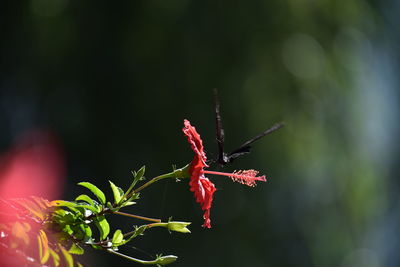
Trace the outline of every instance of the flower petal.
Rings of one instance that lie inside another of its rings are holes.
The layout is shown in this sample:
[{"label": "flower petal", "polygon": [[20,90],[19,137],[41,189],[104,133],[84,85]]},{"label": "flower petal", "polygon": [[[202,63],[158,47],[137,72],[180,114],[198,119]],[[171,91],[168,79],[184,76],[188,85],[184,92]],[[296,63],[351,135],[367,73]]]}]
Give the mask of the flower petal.
[{"label": "flower petal", "polygon": [[200,135],[196,131],[195,127],[191,126],[190,121],[189,121],[185,119],[184,121],[184,125],[183,132],[187,137],[188,141],[190,144],[192,149],[195,153],[195,160],[197,156],[199,162],[200,160],[203,165],[203,167],[207,167],[209,166],[205,163],[207,159],[205,154],[204,149]]},{"label": "flower petal", "polygon": [[190,187],[190,191],[194,192],[196,202],[200,204],[202,209],[204,213],[203,217],[205,221],[204,222],[203,227],[210,228],[211,228],[210,219],[210,211],[212,204],[213,199],[213,195],[216,190],[215,185],[207,178],[203,176],[205,175],[201,175],[197,181],[195,179],[191,179],[190,184],[189,182]]},{"label": "flower petal", "polygon": [[190,123],[188,120],[184,120],[184,126],[183,131],[187,138],[195,155],[190,165],[190,181],[189,183],[190,189],[194,194],[197,203],[199,203],[204,213],[203,217],[205,221],[202,227],[211,228],[210,219],[210,211],[213,199],[213,195],[216,190],[215,186],[209,179],[204,176],[203,169],[208,166],[205,161],[207,160],[201,138],[194,127]]}]

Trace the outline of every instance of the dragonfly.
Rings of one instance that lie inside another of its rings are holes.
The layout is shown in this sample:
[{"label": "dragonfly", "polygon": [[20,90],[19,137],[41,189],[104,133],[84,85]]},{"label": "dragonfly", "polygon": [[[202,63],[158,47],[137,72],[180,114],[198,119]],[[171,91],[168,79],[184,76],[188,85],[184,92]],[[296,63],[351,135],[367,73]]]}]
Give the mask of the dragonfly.
[{"label": "dragonfly", "polygon": [[220,111],[220,103],[218,95],[218,90],[214,88],[214,101],[216,129],[216,139],[218,147],[218,158],[211,162],[216,162],[222,167],[232,162],[237,158],[244,155],[249,154],[253,143],[265,136],[268,135],[284,126],[284,122],[280,122],[275,124],[261,133],[256,136],[245,142],[238,148],[234,150],[230,153],[226,153],[224,150],[225,134],[222,124],[221,116]]}]

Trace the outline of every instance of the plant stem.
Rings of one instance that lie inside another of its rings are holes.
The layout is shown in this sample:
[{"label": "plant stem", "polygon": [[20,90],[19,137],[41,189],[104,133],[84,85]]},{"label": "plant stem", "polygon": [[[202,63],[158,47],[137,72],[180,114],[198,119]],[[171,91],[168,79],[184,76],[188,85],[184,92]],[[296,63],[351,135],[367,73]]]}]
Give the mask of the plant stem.
[{"label": "plant stem", "polygon": [[[145,225],[146,228],[144,229],[147,229],[155,227],[164,227],[169,224],[167,223],[155,222],[157,223],[152,223]],[[131,231],[124,234],[122,235],[125,237],[129,236],[133,234],[135,234],[136,230],[135,231]]]},{"label": "plant stem", "polygon": [[143,264],[152,265],[156,264],[159,262],[156,260],[148,261],[142,260],[128,256],[124,254],[117,252],[111,249],[107,249],[108,252],[119,256],[130,260],[135,262]]},{"label": "plant stem", "polygon": [[128,199],[134,194],[139,192],[150,185],[160,180],[167,178],[183,178],[188,177],[188,172],[187,170],[189,165],[186,165],[185,167],[178,169],[177,169],[172,172],[155,177],[150,180],[149,181],[138,188],[134,190],[127,196],[124,198]]},{"label": "plant stem", "polygon": [[133,189],[133,193],[137,193],[143,189],[147,187],[155,182],[156,182],[162,179],[166,178],[170,178],[174,177],[174,172],[170,172],[172,173],[169,173],[155,177],[150,180],[149,181],[138,188],[134,190]]},{"label": "plant stem", "polygon": [[113,211],[112,214],[115,214],[129,217],[145,220],[155,222],[161,222],[161,220],[159,219],[150,218],[142,216],[136,215],[131,214],[117,211]]}]

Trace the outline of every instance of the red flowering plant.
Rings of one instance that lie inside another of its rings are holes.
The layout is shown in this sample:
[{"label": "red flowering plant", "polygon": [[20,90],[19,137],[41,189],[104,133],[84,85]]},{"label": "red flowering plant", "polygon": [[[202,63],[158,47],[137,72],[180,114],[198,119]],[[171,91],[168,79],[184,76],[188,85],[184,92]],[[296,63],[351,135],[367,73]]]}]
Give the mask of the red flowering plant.
[{"label": "red flowering plant", "polygon": [[[188,120],[184,120],[183,132],[187,139],[194,153],[194,158],[189,164],[182,168],[173,170],[172,172],[155,177],[137,187],[138,183],[144,180],[145,167],[136,172],[132,172],[133,176],[131,184],[126,191],[109,181],[113,195],[111,199],[106,197],[103,191],[91,183],[83,182],[78,184],[89,190],[93,196],[81,194],[72,201],[58,200],[49,201],[40,197],[20,197],[16,199],[6,199],[0,195],[0,261],[0,266],[83,266],[77,259],[77,255],[83,255],[86,248],[99,249],[141,264],[150,264],[161,266],[174,262],[178,257],[172,255],[163,256],[158,254],[154,259],[143,260],[132,257],[119,252],[119,248],[141,236],[144,232],[156,227],[162,227],[170,231],[185,233],[191,233],[187,227],[192,223],[172,220],[167,221],[120,211],[128,207],[136,205],[141,191],[154,183],[165,178],[189,178],[189,188],[194,194],[195,200],[202,206],[204,220],[203,227],[211,228],[210,212],[216,187],[205,175],[213,175],[226,176],[237,182],[250,186],[255,186],[257,181],[266,181],[265,176],[257,176],[258,172],[254,170],[236,171],[232,173],[226,173],[207,170],[209,168],[201,137]],[[133,229],[125,231],[109,224],[107,217],[113,215],[136,219],[146,222],[140,225],[134,225]]]},{"label": "red flowering plant", "polygon": [[227,173],[204,170],[209,167],[206,163],[207,160],[201,138],[194,127],[190,123],[188,120],[184,120],[184,126],[183,131],[186,136],[191,147],[195,154],[194,158],[189,166],[190,182],[189,181],[190,191],[194,192],[196,200],[201,206],[202,210],[204,210],[204,216],[203,214],[204,222],[203,227],[211,228],[210,219],[210,211],[213,199],[213,195],[216,190],[215,186],[209,179],[205,177],[205,174],[217,175],[230,177],[233,180],[249,186],[255,186],[257,181],[266,181],[265,175],[257,177],[258,171],[253,170],[249,170]]}]

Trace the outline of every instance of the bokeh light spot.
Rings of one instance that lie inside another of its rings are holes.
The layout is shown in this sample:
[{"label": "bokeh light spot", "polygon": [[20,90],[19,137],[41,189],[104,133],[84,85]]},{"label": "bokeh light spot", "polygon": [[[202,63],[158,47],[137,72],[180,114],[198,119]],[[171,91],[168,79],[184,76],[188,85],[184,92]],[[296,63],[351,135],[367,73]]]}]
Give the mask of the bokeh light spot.
[{"label": "bokeh light spot", "polygon": [[32,13],[38,16],[47,17],[51,17],[59,15],[66,8],[68,4],[68,0],[32,0],[31,3],[31,9]]},{"label": "bokeh light spot", "polygon": [[288,38],[284,43],[282,52],[283,62],[287,69],[294,75],[300,78],[315,78],[322,74],[324,69],[325,61],[325,57],[324,52],[322,48],[316,40],[312,37],[308,35],[302,34],[295,34]]}]

